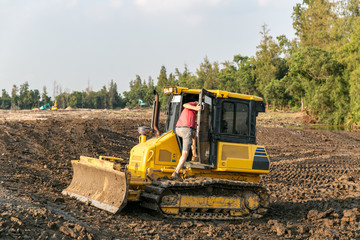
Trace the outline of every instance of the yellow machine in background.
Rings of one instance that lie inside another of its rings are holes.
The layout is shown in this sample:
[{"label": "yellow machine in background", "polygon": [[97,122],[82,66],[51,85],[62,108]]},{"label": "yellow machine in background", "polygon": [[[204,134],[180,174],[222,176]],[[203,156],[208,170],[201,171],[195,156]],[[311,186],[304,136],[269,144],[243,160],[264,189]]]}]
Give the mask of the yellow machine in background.
[{"label": "yellow machine in background", "polygon": [[[256,144],[256,118],[259,112],[265,112],[265,106],[262,98],[218,90],[192,89],[176,87],[166,87],[163,92],[169,96],[166,124],[164,133],[160,134],[158,127],[159,111],[159,101],[156,91],[151,127],[139,127],[139,143],[130,151],[130,158],[128,163],[119,158],[101,156],[99,159],[84,157],[72,161],[74,173],[70,186],[64,190],[63,194],[72,196],[84,202],[88,201],[95,206],[113,213],[120,211],[128,201],[140,201],[142,206],[156,211],[168,217],[202,219],[232,219],[255,218],[263,216],[267,211],[269,204],[269,195],[264,187],[258,184],[260,175],[269,173],[270,163],[265,147]],[[197,162],[187,161],[181,173],[184,181],[180,182],[169,178],[177,165],[181,155],[182,143],[180,138],[174,132],[175,126],[185,103],[197,101],[201,104],[202,108],[197,117],[197,151],[199,158]],[[155,137],[147,139],[146,135],[155,132]]]},{"label": "yellow machine in background", "polygon": [[51,110],[55,111],[58,110],[57,106],[57,102],[55,99],[54,106],[51,107]]}]

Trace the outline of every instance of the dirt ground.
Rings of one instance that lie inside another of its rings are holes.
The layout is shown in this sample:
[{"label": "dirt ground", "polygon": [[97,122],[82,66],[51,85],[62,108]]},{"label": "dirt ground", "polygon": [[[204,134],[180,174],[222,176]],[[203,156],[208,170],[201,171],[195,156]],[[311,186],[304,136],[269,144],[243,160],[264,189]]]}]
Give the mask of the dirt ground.
[{"label": "dirt ground", "polygon": [[266,146],[272,162],[270,174],[263,176],[261,182],[270,190],[272,203],[269,212],[264,218],[250,221],[196,221],[165,219],[135,204],[128,204],[121,213],[114,215],[61,195],[61,191],[69,185],[72,175],[70,160],[78,159],[80,155],[96,157],[100,155],[109,155],[128,159],[130,149],[138,142],[137,126],[150,125],[151,111],[142,109],[134,110],[124,110],[119,111],[103,110],[17,111],[0,111],[0,239],[198,239],[360,239],[360,132],[297,129],[288,127],[300,126],[305,117],[301,114],[268,113],[259,115],[257,142]]}]

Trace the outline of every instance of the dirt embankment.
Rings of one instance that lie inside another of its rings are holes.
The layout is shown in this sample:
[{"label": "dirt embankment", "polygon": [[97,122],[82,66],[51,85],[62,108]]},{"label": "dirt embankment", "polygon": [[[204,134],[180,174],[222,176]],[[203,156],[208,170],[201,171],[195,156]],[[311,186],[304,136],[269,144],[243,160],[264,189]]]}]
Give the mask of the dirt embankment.
[{"label": "dirt embankment", "polygon": [[164,219],[134,204],[130,204],[119,214],[113,215],[61,195],[61,191],[70,183],[72,172],[70,161],[82,155],[90,156],[109,155],[128,159],[130,149],[138,142],[137,126],[150,125],[150,111],[73,111],[43,112],[37,111],[1,112],[0,123],[0,239],[132,239],[136,238],[175,239],[206,239],[211,238],[226,239],[267,239],[288,238],[303,239],[360,238],[360,132],[349,132],[291,129],[284,127],[287,123],[272,116],[276,124],[271,125],[271,118],[260,114],[257,141],[266,146],[272,160],[271,173],[262,177],[261,182],[270,190],[272,202],[269,213],[264,218],[251,221],[193,221]]}]

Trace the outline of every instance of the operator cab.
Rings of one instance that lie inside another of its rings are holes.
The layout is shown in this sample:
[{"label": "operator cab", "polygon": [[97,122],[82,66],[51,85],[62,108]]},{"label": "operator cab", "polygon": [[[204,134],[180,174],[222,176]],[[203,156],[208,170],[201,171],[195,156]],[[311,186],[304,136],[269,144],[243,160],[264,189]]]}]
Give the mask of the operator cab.
[{"label": "operator cab", "polygon": [[[227,92],[200,90],[191,90],[184,88],[180,88],[172,87],[169,101],[167,109],[167,116],[165,128],[166,132],[175,129],[177,121],[183,109],[183,104],[189,102],[198,101],[203,108],[197,115],[197,126],[196,131],[197,151],[199,158],[198,162],[187,161],[184,165],[188,167],[206,169],[217,168],[218,149],[218,143],[222,142],[246,144],[256,144],[256,118],[259,112],[265,112],[265,106],[263,102],[252,100],[250,95],[233,94],[233,96],[226,96],[222,94]],[[181,138],[177,137],[179,145],[180,153],[182,149]],[[188,160],[191,159],[191,150],[189,156]],[[247,98],[240,98],[245,95]]]}]

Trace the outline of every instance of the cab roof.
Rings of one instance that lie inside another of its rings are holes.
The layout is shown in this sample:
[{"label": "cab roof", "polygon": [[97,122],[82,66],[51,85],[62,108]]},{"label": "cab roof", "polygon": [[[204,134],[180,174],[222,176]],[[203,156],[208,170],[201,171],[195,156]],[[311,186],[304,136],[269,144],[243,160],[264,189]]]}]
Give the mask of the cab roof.
[{"label": "cab roof", "polygon": [[[229,98],[233,98],[258,101],[263,101],[263,98],[251,95],[236,93],[220,90],[209,90],[205,89],[208,91],[215,94],[217,98],[225,98],[223,99]],[[163,90],[164,94],[169,95],[172,93],[175,95],[179,95],[183,93],[201,94],[201,89],[190,89],[182,87],[164,87]]]}]

